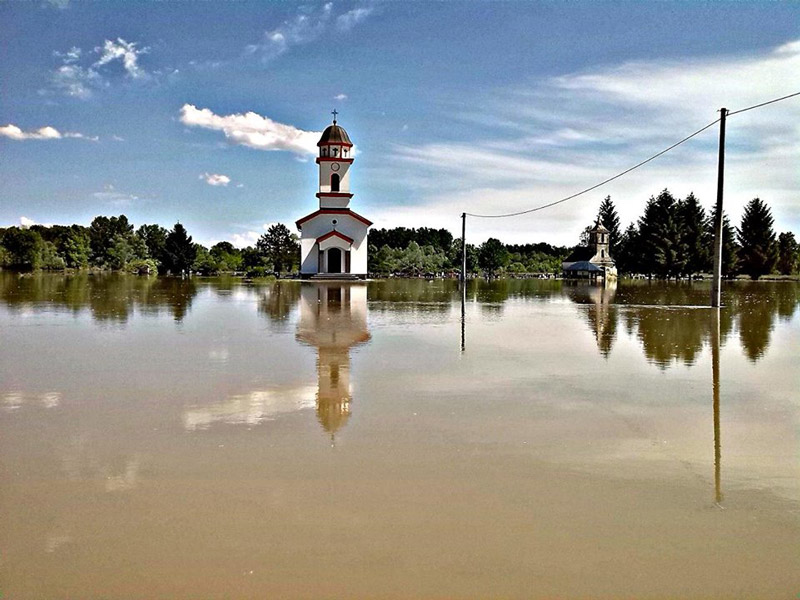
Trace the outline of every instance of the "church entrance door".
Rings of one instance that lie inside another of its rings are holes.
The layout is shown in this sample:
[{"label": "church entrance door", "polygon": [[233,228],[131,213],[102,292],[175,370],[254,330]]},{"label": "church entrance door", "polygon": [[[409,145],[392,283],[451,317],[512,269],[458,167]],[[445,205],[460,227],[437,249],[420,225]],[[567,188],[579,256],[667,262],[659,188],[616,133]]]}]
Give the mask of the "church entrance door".
[{"label": "church entrance door", "polygon": [[328,273],[341,273],[341,250],[337,248],[331,248],[327,251],[328,257]]}]

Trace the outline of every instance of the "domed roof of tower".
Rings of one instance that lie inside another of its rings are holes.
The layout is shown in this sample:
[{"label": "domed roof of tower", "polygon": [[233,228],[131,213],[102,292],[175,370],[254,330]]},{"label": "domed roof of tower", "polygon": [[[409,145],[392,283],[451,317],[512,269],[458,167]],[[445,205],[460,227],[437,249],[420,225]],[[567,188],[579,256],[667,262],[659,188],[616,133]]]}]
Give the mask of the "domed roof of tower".
[{"label": "domed roof of tower", "polygon": [[327,127],[324,131],[317,145],[320,146],[324,144],[334,143],[338,143],[352,145],[352,143],[346,131],[341,126],[337,125],[335,119],[333,124]]},{"label": "domed roof of tower", "polygon": [[598,219],[596,222],[595,227],[590,231],[593,231],[603,233],[610,233],[608,229],[604,226],[600,220]]}]

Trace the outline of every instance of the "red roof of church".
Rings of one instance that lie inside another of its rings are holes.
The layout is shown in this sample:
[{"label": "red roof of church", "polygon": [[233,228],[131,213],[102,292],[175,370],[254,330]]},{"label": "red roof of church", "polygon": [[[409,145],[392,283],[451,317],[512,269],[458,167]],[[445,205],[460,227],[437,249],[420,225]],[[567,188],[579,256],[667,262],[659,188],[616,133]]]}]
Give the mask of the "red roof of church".
[{"label": "red roof of church", "polygon": [[327,233],[322,236],[318,237],[316,240],[317,243],[320,243],[331,237],[338,237],[343,240],[350,244],[351,244],[355,241],[353,239],[335,230]]},{"label": "red roof of church", "polygon": [[348,215],[363,223],[369,227],[374,223],[349,209],[325,208],[324,209],[320,209],[296,221],[296,226],[300,229],[302,224],[310,220],[319,215],[326,214],[333,214]]}]

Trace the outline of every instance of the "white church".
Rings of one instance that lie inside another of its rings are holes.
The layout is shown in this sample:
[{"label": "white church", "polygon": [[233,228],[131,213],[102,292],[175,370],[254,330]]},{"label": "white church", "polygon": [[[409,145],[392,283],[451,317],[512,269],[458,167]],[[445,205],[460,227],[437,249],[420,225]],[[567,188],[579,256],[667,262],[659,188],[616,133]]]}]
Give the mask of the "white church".
[{"label": "white church", "polygon": [[353,163],[353,146],[346,131],[337,123],[335,110],[333,123],[325,129],[318,143],[319,153],[316,162],[319,166],[319,190],[316,195],[319,201],[319,209],[298,220],[295,224],[301,233],[301,277],[320,279],[345,279],[366,278],[368,273],[367,258],[367,242],[368,230],[372,222],[351,210],[349,205],[353,195],[350,191],[350,169]]}]

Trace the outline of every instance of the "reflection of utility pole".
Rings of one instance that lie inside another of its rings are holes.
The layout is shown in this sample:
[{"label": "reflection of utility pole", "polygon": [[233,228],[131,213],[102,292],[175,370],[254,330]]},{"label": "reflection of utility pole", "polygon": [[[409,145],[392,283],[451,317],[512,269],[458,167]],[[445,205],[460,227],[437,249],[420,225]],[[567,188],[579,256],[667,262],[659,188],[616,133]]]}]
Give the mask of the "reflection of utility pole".
[{"label": "reflection of utility pole", "polygon": [[720,129],[719,151],[718,164],[718,174],[716,208],[714,225],[713,280],[712,278],[711,307],[719,307],[721,302],[721,279],[722,245],[723,203],[724,165],[725,139],[725,129],[727,112],[727,108],[720,108]]},{"label": "reflection of utility pole", "polygon": [[714,436],[715,474],[715,502],[718,506],[722,500],[721,483],[721,460],[720,417],[720,308],[713,309],[711,335],[712,364],[713,414]]},{"label": "reflection of utility pole", "polygon": [[461,307],[461,351],[464,352],[465,350],[465,312],[466,290],[466,281],[462,282]]}]

